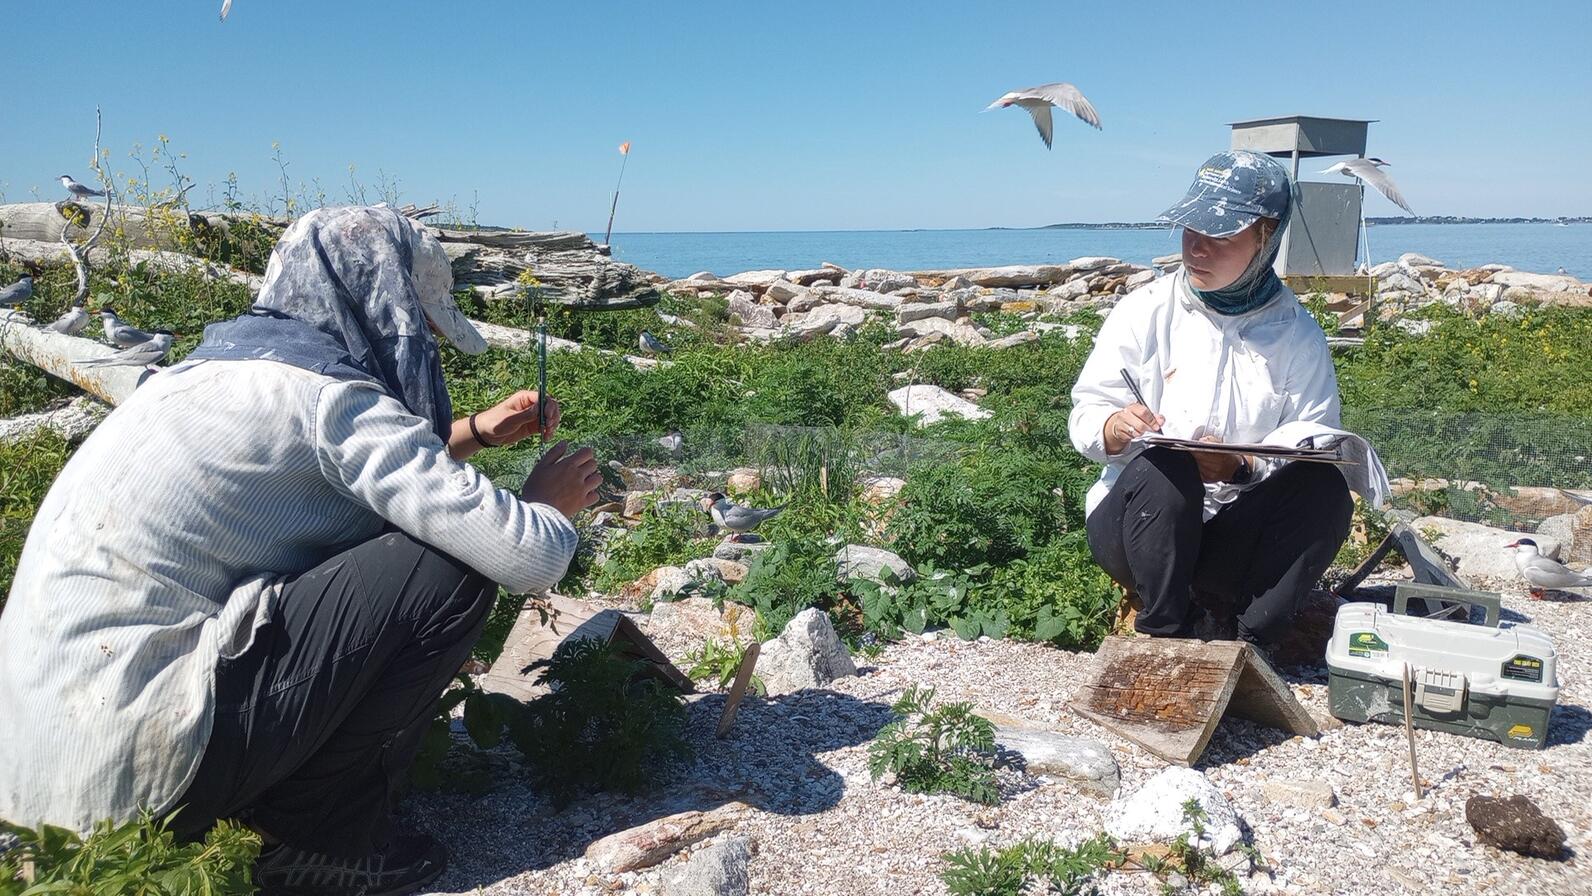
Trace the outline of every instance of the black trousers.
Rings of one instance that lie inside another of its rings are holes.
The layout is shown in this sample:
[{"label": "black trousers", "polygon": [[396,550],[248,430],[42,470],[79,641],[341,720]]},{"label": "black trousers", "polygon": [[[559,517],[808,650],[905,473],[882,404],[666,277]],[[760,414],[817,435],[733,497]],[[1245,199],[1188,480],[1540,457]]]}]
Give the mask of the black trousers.
[{"label": "black trousers", "polygon": [[1144,603],[1134,627],[1149,635],[1188,637],[1192,632],[1194,591],[1214,599],[1212,610],[1237,615],[1239,637],[1258,644],[1272,643],[1284,632],[1302,600],[1329,565],[1348,534],[1353,505],[1343,475],[1331,465],[1292,461],[1247,491],[1208,522],[1203,522],[1203,485],[1192,454],[1160,446],[1146,450],[1129,462],[1104,500],[1087,519],[1087,537],[1095,559],[1118,583],[1134,589]]},{"label": "black trousers", "polygon": [[385,843],[392,834],[391,807],[395,786],[405,778],[443,689],[462,666],[484,626],[496,594],[496,585],[457,561],[401,533],[387,533],[341,553],[285,584],[276,612],[241,656],[221,663],[216,676],[217,701],[212,735],[175,825],[180,834],[203,833],[217,818],[241,818],[290,845],[320,853],[358,857]]}]

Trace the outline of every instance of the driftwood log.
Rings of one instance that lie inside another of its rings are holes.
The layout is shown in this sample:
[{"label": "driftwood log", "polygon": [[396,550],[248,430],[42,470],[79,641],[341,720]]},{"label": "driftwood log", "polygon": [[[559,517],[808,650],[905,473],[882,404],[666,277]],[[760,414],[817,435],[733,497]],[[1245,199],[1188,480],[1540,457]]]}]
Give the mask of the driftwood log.
[{"label": "driftwood log", "polygon": [[[287,222],[258,216],[186,211],[179,208],[134,206],[113,204],[109,212],[109,226],[119,242],[131,249],[175,251],[182,248],[178,234],[198,232],[225,236],[236,223],[246,220],[279,231],[285,228]],[[54,242],[60,239],[64,218],[56,204],[47,202],[0,204],[0,236],[10,239],[36,240]],[[83,239],[106,215],[103,209],[82,203],[69,203],[82,214],[65,234],[71,239]]]},{"label": "driftwood log", "polygon": [[[170,272],[196,271],[211,279],[233,281],[255,293],[264,279],[258,275],[233,269],[222,264],[173,251],[134,249],[127,252],[127,260],[134,265],[145,265],[152,269]],[[0,239],[0,258],[6,258],[34,267],[66,267],[72,264],[69,254],[60,242],[5,237]],[[111,249],[96,246],[87,252],[87,261],[91,267],[102,267],[113,259]]]},{"label": "driftwood log", "polygon": [[91,395],[113,406],[126,399],[146,377],[153,374],[157,368],[124,366],[120,367],[79,368],[75,362],[107,356],[117,351],[111,346],[89,339],[58,334],[34,327],[25,315],[10,311],[0,311],[0,350],[35,366],[56,377],[71,383]]}]

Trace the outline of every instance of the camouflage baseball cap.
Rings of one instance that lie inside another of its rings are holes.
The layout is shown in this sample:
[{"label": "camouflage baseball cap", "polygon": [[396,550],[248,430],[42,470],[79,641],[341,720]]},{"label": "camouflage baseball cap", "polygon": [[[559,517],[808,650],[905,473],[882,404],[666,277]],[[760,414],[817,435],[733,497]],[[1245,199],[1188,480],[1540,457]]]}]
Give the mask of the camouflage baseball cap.
[{"label": "camouflage baseball cap", "polygon": [[1245,150],[1231,150],[1216,154],[1202,164],[1184,199],[1161,214],[1158,219],[1213,237],[1226,237],[1240,232],[1262,217],[1286,220],[1291,202],[1291,181],[1285,167],[1267,155]]}]

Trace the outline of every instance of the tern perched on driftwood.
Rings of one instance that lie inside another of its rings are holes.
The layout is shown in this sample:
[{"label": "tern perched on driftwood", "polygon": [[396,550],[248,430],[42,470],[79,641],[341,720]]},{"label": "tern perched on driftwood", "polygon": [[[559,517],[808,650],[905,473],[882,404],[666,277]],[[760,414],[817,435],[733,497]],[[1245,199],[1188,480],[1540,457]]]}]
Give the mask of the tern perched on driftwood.
[{"label": "tern perched on driftwood", "polygon": [[146,340],[124,348],[108,356],[77,361],[77,367],[146,366],[160,362],[170,351],[173,344],[173,334],[162,331],[156,331]]},{"label": "tern perched on driftwood", "polygon": [[1344,162],[1339,162],[1322,171],[1323,174],[1340,173],[1346,176],[1352,177],[1373,188],[1411,215],[1415,214],[1391,179],[1381,168],[1389,164],[1379,159],[1369,158],[1358,158]]},{"label": "tern perched on driftwood", "polygon": [[1072,83],[1058,82],[1009,92],[992,103],[986,110],[1009,107],[1014,105],[1022,107],[1029,112],[1039,133],[1048,149],[1053,146],[1053,121],[1051,107],[1059,107],[1097,129],[1101,129],[1100,116],[1087,98]]}]

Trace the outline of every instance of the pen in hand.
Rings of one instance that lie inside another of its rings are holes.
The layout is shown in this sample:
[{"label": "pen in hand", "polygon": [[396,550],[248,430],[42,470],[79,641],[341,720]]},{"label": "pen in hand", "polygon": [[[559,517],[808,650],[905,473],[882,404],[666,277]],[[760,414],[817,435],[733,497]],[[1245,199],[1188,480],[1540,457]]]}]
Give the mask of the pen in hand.
[{"label": "pen in hand", "polygon": [[[1127,367],[1120,368],[1120,373],[1137,404],[1143,407],[1153,417],[1159,416],[1149,405]],[[1149,431],[1159,431],[1161,425],[1157,424]]]}]

